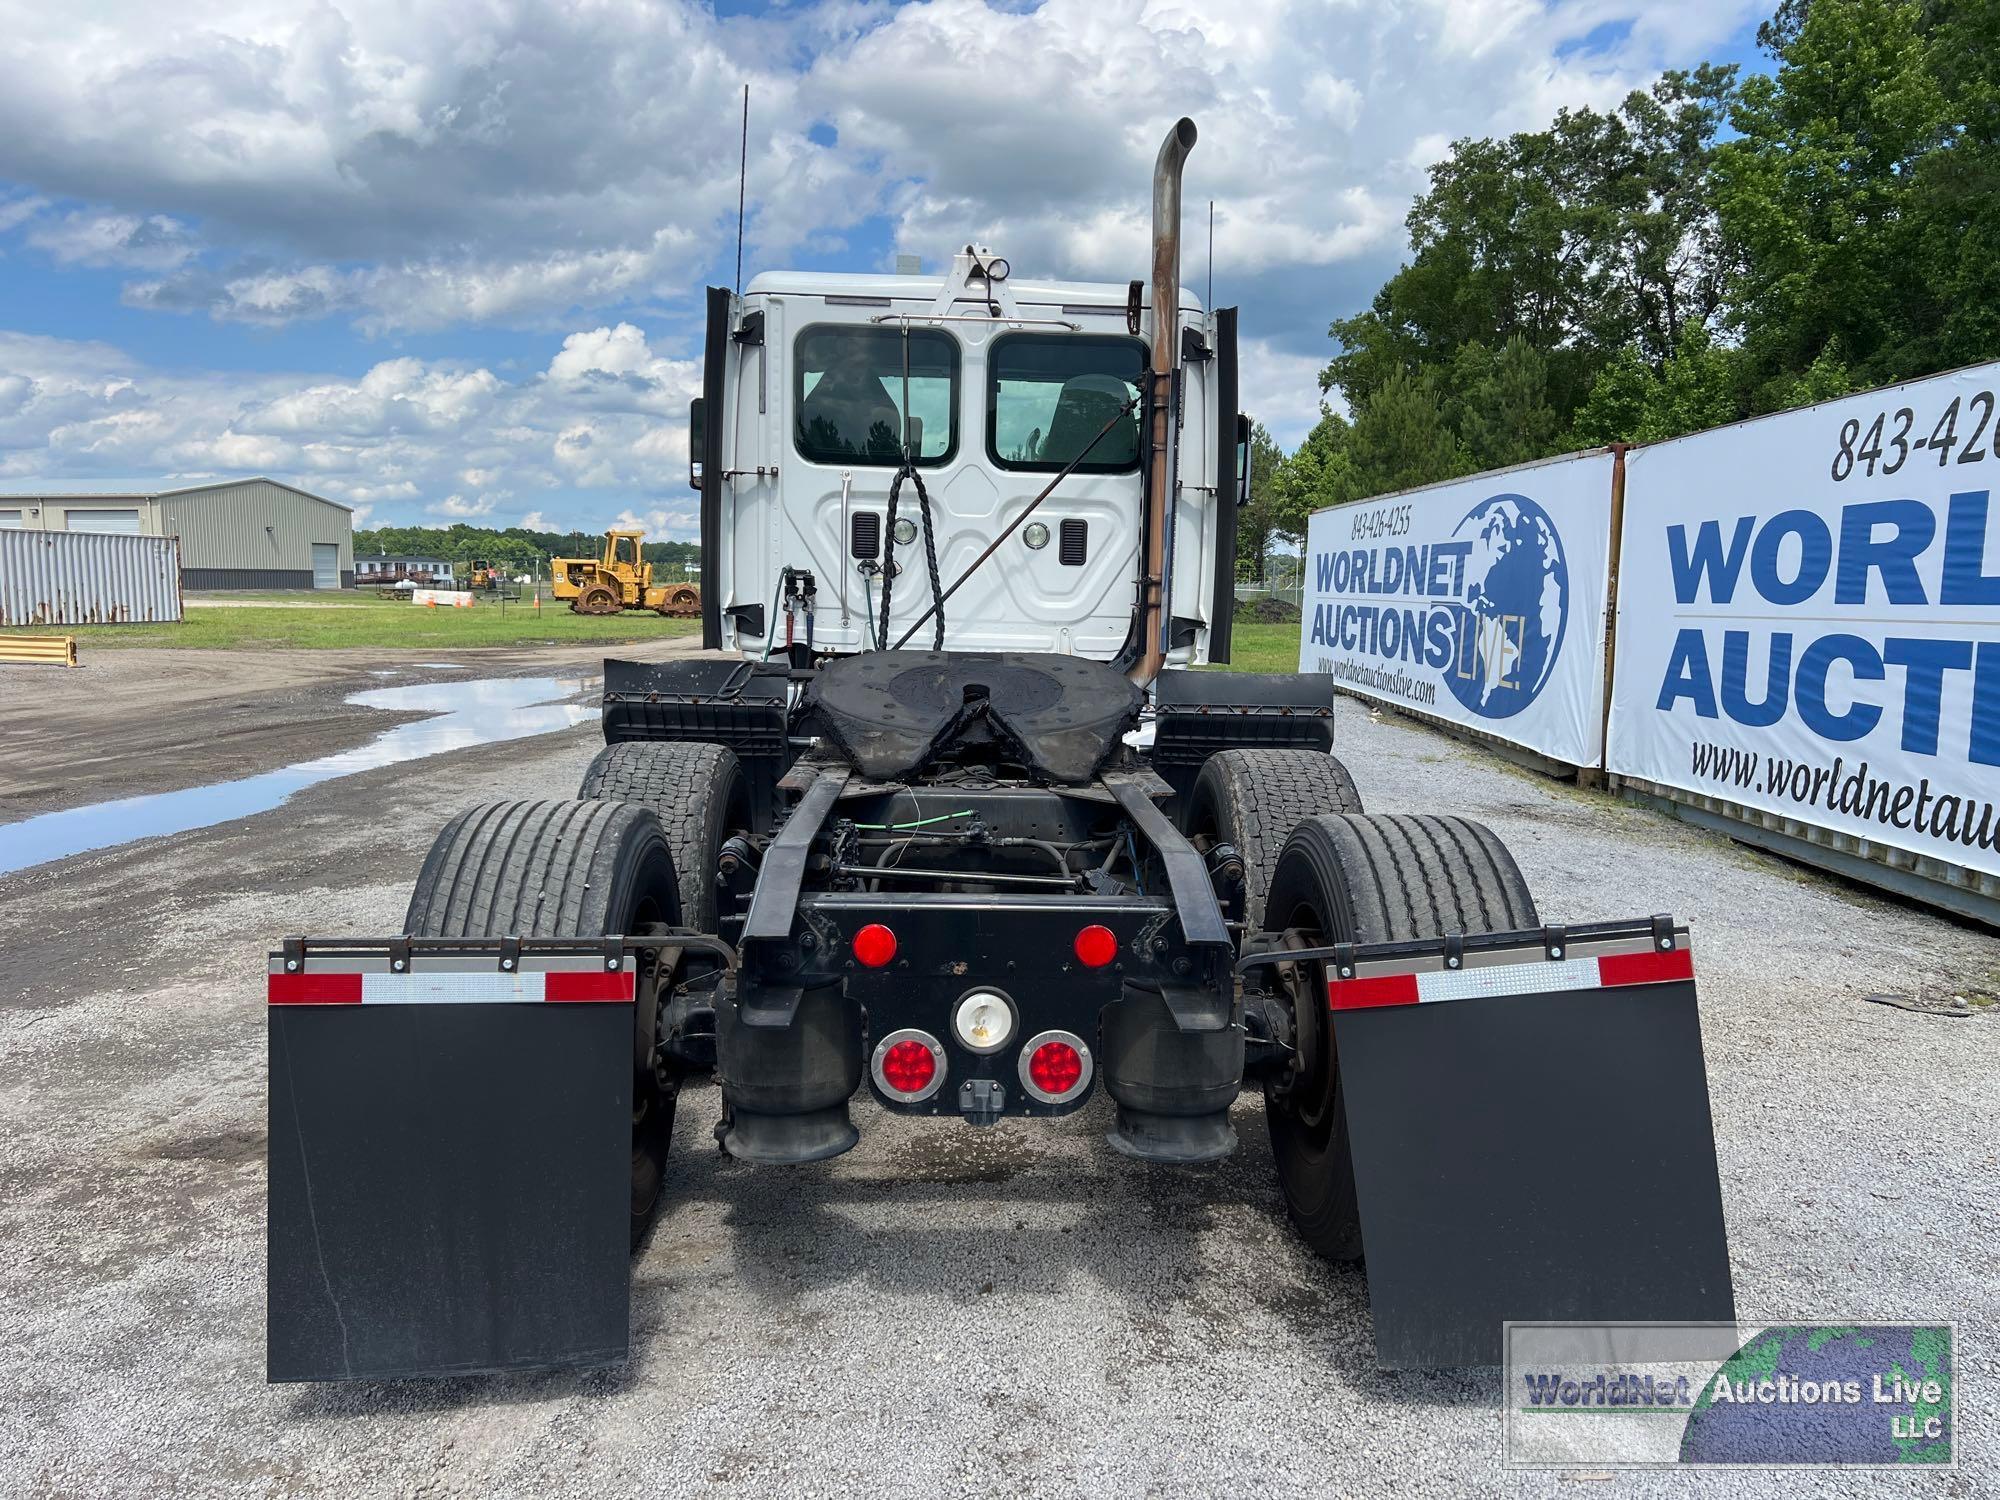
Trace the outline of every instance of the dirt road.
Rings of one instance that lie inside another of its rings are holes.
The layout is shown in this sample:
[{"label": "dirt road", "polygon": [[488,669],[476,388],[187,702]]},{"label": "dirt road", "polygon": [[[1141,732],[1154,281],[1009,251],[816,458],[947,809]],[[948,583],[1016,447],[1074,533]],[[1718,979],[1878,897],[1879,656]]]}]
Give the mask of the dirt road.
[{"label": "dirt road", "polygon": [[[249,652],[145,648],[91,653],[84,669],[10,668],[0,675],[0,823],[65,807],[237,778],[354,746],[382,729],[414,716],[349,705],[344,699],[366,689],[413,683],[597,669],[607,652],[602,642],[560,647],[478,649],[443,657],[424,651],[375,649]],[[698,638],[680,637],[616,649],[619,655],[653,660],[698,650]]]},{"label": "dirt road", "polygon": [[[683,1100],[664,1216],[633,1266],[633,1360],[622,1372],[383,1386],[269,1388],[263,1382],[264,952],[285,931],[380,933],[397,926],[430,830],[473,800],[568,793],[597,745],[589,727],[364,773],[306,790],[280,811],[0,878],[0,1431],[0,1491],[9,1494],[996,1495],[1550,1494],[1553,1475],[1503,1473],[1494,1372],[1382,1375],[1374,1369],[1364,1279],[1305,1253],[1284,1219],[1256,1097],[1238,1105],[1239,1153],[1212,1169],[1140,1168],[1109,1151],[1103,1101],[1056,1125],[1010,1121],[985,1132],[855,1107],[863,1144],[835,1162],[780,1172],[718,1156],[712,1089]],[[1992,1267],[2000,1263],[2000,1025],[1863,1004],[1871,992],[1995,983],[2000,947],[1990,936],[1821,881],[1651,814],[1560,787],[1343,702],[1339,743],[1375,810],[1462,808],[1508,838],[1551,920],[1670,909],[1693,921],[1703,978],[1703,1016],[1739,1305],[1756,1318],[1957,1318],[1967,1405],[1997,1374]],[[191,777],[361,732],[330,707],[368,664],[259,662],[182,709],[171,662],[133,663],[134,683],[161,682],[152,719],[90,708],[113,756],[125,726]],[[2000,1485],[1989,1437],[1969,1424],[1958,1475],[1816,1474],[1816,1495],[1974,1495]],[[1621,1475],[1592,1494],[1783,1493],[1788,1475]],[[0,758],[19,806],[52,805],[20,736]],[[256,741],[214,735],[282,702],[291,727]],[[470,1083],[467,1107],[506,1108]],[[385,844],[384,824],[427,831]]]}]

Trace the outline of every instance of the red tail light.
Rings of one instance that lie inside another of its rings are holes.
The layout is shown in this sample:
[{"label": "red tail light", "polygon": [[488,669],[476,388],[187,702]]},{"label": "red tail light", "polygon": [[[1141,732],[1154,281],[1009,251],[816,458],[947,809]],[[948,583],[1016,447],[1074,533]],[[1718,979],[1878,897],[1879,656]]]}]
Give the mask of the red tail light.
[{"label": "red tail light", "polygon": [[929,1098],[943,1083],[946,1070],[945,1052],[939,1040],[927,1032],[913,1028],[892,1032],[881,1039],[874,1051],[871,1070],[876,1085],[887,1098],[897,1103],[917,1103]]},{"label": "red tail light", "polygon": [[894,960],[897,950],[897,940],[892,930],[883,924],[872,923],[864,926],[856,932],[852,941],[852,948],[855,959],[865,967],[882,968]]},{"label": "red tail light", "polygon": [[1058,1030],[1044,1032],[1030,1039],[1020,1053],[1019,1073],[1025,1092],[1043,1103],[1054,1104],[1068,1102],[1088,1088],[1093,1074],[1093,1062],[1087,1045],[1075,1034]]},{"label": "red tail light", "polygon": [[1117,954],[1118,946],[1115,934],[1102,925],[1093,924],[1084,927],[1076,935],[1073,945],[1076,959],[1087,968],[1101,968],[1111,963]]}]

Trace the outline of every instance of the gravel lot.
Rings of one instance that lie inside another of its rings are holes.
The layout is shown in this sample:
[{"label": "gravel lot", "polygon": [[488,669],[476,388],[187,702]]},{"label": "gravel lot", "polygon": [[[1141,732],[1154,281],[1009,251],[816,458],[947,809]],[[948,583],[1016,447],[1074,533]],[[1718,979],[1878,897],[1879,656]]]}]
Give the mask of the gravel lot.
[{"label": "gravel lot", "polygon": [[[1343,701],[1339,744],[1374,811],[1457,809],[1486,820],[1511,844],[1550,920],[1671,910],[1693,922],[1703,977],[1703,1019],[1739,1305],[1747,1318],[1956,1318],[1960,1334],[1961,1466],[1957,1474],[1618,1474],[1587,1484],[1502,1471],[1496,1371],[1388,1376],[1375,1371],[1363,1279],[1306,1254],[1286,1227],[1255,1098],[1238,1104],[1239,1154],[1218,1168],[1135,1167],[1105,1146],[1103,1101],[1053,1127],[1009,1121],[990,1131],[889,1118],[858,1100],[862,1146],[834,1162],[790,1171],[744,1167],[716,1153],[712,1090],[683,1097],[666,1213],[633,1268],[634,1359],[622,1372],[386,1386],[268,1387],[263,1382],[263,953],[284,931],[390,931],[433,830],[470,800],[567,793],[596,747],[594,728],[459,753],[323,784],[274,813],[0,878],[0,1493],[15,1494],[1001,1495],[1978,1494],[2000,1490],[1990,1427],[2000,1259],[2000,1021],[1914,1013],[1862,1002],[1872,992],[2000,985],[2000,943],[1981,932],[1835,885],[1648,812],[1554,783]],[[0,766],[29,804],[34,746],[5,746]]]}]

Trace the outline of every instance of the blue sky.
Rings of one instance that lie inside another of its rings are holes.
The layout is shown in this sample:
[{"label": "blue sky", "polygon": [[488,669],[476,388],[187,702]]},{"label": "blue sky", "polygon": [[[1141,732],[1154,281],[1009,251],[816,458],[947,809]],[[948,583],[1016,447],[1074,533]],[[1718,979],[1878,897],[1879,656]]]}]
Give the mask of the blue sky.
[{"label": "blue sky", "polygon": [[0,69],[0,490],[187,483],[210,475],[264,471],[358,507],[365,522],[600,525],[626,515],[670,536],[691,532],[683,411],[698,381],[700,288],[733,276],[740,87],[752,85],[747,268],[887,269],[900,249],[936,265],[967,238],[994,244],[1023,272],[1122,282],[1144,272],[1147,176],[1159,135],[1182,112],[1203,130],[1189,168],[1189,283],[1203,285],[1202,219],[1216,199],[1216,299],[1244,307],[1246,403],[1289,445],[1315,420],[1327,321],[1361,307],[1403,254],[1402,214],[1452,137],[1536,127],[1564,104],[1608,105],[1665,67],[1718,59],[1762,67],[1752,34],[1766,6],[1721,0],[1656,7],[1616,0],[1182,0],[951,0],[687,5],[675,0],[494,0],[478,9],[394,0],[220,0],[197,8],[80,0],[68,7],[13,8]]}]

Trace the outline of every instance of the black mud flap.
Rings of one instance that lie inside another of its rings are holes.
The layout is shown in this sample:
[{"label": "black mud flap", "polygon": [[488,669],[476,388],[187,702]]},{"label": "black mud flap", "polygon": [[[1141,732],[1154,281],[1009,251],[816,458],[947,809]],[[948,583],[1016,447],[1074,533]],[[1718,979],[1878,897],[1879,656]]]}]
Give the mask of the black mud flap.
[{"label": "black mud flap", "polygon": [[623,980],[625,1003],[370,1002],[403,981],[445,992],[464,980],[542,983],[537,975],[483,975],[273,974],[269,1027],[268,1379],[275,1382],[432,1376],[617,1363],[627,1356],[633,1020],[629,974],[572,977]]},{"label": "black mud flap", "polygon": [[1595,941],[1554,931],[1510,946],[1377,945],[1348,949],[1329,967],[1331,1000],[1379,1366],[1402,1369],[1499,1364],[1504,1321],[1733,1320],[1734,1306],[1690,950],[1685,932],[1656,923],[1646,935]]}]

